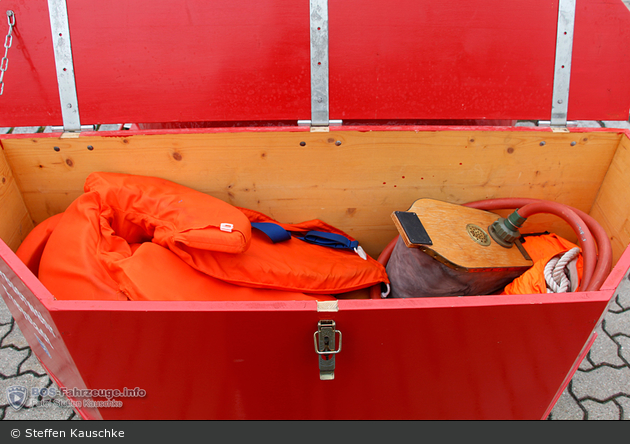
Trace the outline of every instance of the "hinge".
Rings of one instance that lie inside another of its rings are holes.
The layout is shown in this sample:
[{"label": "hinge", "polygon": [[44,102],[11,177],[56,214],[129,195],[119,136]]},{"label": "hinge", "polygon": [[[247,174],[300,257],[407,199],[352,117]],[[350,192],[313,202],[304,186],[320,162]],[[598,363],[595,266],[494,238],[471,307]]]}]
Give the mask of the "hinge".
[{"label": "hinge", "polygon": [[80,129],[76,130],[69,130],[65,128],[63,127],[65,126],[51,126],[51,132],[55,133],[60,132],[64,133],[64,135],[68,135],[70,138],[72,134],[76,134],[77,136],[81,133],[79,132],[88,131],[96,131],[96,125],[80,125]]},{"label": "hinge", "polygon": [[298,120],[297,122],[298,126],[309,126],[311,132],[329,132],[330,126],[342,126],[343,122],[342,120],[329,120],[327,125],[313,125],[311,120]]},{"label": "hinge", "polygon": [[78,101],[75,78],[70,37],[68,13],[66,0],[48,0],[48,5],[54,55],[57,77],[63,126],[64,132],[77,132],[81,131]]},{"label": "hinge", "polygon": [[538,127],[550,127],[553,132],[560,132],[565,133],[569,132],[568,127],[578,127],[577,121],[565,121],[564,124],[552,125],[551,121],[547,120],[546,121],[540,120],[542,121],[538,121]]},{"label": "hinge", "polygon": [[[311,79],[311,127],[328,127],[329,123],[329,56],[328,52],[329,46],[328,21],[328,0],[310,0],[310,57]],[[323,129],[320,131],[327,131]]]},{"label": "hinge", "polygon": [[570,79],[575,16],[576,6],[576,0],[559,0],[556,47],[553,92],[552,96],[551,125],[552,129],[556,127],[562,128],[567,126],[568,105],[570,86]]},{"label": "hinge", "polygon": [[79,138],[82,131],[96,131],[96,125],[80,125],[80,130],[69,130],[61,126],[51,126],[51,132],[55,133],[60,132],[62,133],[60,138]]},{"label": "hinge", "polygon": [[[334,320],[320,320],[318,323],[318,329],[314,334],[315,351],[319,356],[319,360],[320,380],[330,380],[334,379],[335,361],[335,355],[341,351],[342,335],[340,331],[336,329],[336,324]],[[339,337],[338,343],[336,340],[337,333]]]}]

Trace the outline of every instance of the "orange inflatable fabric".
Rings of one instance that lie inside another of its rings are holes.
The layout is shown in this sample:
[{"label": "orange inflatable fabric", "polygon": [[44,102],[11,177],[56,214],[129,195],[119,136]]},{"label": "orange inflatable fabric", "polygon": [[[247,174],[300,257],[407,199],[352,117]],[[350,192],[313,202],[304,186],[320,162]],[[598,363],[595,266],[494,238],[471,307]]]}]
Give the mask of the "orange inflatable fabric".
[{"label": "orange inflatable fabric", "polygon": [[[512,295],[519,294],[532,294],[547,293],[547,286],[544,275],[544,269],[547,264],[554,256],[564,253],[578,246],[552,233],[535,236],[525,236],[523,246],[534,263],[532,267],[512,282],[506,286],[502,294]],[[580,254],[577,260],[577,266],[578,276],[581,281],[583,266],[582,254]]]},{"label": "orange inflatable fabric", "polygon": [[[250,221],[274,221],[269,217],[255,211],[236,208],[218,199],[162,179],[111,173],[92,173],[86,181],[84,194],[74,201],[62,215],[58,215],[39,225],[29,236],[17,254],[34,272],[38,270],[40,279],[57,299],[122,300],[333,300],[330,294],[346,292],[388,281],[384,267],[370,257],[365,261],[352,251],[338,250],[310,244],[294,238],[274,245],[263,233],[251,229]],[[320,230],[346,234],[320,221],[316,220],[298,224],[279,224],[292,231]]]},{"label": "orange inflatable fabric", "polygon": [[49,218],[39,224],[31,231],[18,248],[16,254],[25,264],[35,276],[39,276],[39,267],[44,248],[46,245],[50,236],[58,224],[64,213],[60,213]]}]

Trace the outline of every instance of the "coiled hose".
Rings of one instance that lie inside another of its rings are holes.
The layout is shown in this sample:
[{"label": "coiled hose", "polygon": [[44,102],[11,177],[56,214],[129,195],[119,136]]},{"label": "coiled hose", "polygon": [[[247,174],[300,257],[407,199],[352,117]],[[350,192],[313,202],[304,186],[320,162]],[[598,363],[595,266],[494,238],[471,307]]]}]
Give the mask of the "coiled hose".
[{"label": "coiled hose", "polygon": [[[498,198],[467,203],[462,206],[488,211],[512,209],[516,208],[518,215],[525,219],[533,214],[546,213],[556,215],[569,224],[577,236],[579,245],[582,249],[583,259],[583,275],[578,291],[595,291],[599,289],[610,272],[612,265],[612,248],[607,233],[591,216],[578,209],[556,202],[527,198]],[[398,240],[397,235],[385,248],[377,260],[385,267]],[[370,289],[370,299],[381,299],[381,291],[380,286],[375,286]]]}]

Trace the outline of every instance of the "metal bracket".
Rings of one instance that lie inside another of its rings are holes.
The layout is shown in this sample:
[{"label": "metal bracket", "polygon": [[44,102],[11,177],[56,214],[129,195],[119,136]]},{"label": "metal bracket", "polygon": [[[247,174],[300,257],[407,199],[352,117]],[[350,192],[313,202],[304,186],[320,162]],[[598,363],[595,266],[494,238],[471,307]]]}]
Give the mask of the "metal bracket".
[{"label": "metal bracket", "polygon": [[573,39],[574,35],[574,27],[576,4],[576,0],[560,0],[559,4],[554,76],[551,118],[551,127],[566,127],[567,123],[568,101],[569,97]]},{"label": "metal bracket", "polygon": [[323,126],[318,126],[312,125],[312,120],[298,120],[297,122],[298,126],[309,126],[311,132],[329,132],[331,126],[343,126],[343,120],[329,120],[329,125]]},{"label": "metal bracket", "polygon": [[[335,321],[331,320],[320,320],[318,323],[318,329],[314,334],[315,351],[319,356],[319,360],[320,380],[330,380],[334,379],[335,361],[335,355],[341,351],[342,335],[340,331],[335,329],[336,327]],[[339,334],[338,348],[336,348],[336,335]]]},{"label": "metal bracket", "polygon": [[69,28],[68,13],[66,0],[48,0],[48,4],[56,69],[64,131],[71,132],[80,132],[81,128],[75,78]]},{"label": "metal bracket", "polygon": [[553,132],[561,132],[565,133],[569,132],[569,127],[577,127],[578,125],[577,121],[566,121],[565,125],[552,125],[550,120],[540,120],[542,121],[538,121],[538,126],[541,127],[550,127]]},{"label": "metal bracket", "polygon": [[328,33],[328,0],[310,0],[310,46],[311,68],[311,127],[328,127],[329,123],[329,74]]},{"label": "metal bracket", "polygon": [[[96,131],[96,125],[81,125],[80,127],[80,131]],[[62,126],[51,126],[51,132],[54,133],[68,131]]]}]

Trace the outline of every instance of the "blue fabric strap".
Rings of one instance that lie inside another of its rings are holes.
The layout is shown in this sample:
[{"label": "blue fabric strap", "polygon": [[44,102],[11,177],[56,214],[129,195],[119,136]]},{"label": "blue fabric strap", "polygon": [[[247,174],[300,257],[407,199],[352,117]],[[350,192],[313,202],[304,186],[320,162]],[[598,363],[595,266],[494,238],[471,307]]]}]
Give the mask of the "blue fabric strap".
[{"label": "blue fabric strap", "polygon": [[334,233],[315,231],[310,231],[303,237],[298,237],[299,239],[313,244],[340,249],[350,249],[354,250],[359,245],[358,241],[352,241],[344,236]]},{"label": "blue fabric strap", "polygon": [[291,234],[286,230],[280,226],[274,223],[261,222],[257,223],[252,222],[251,226],[261,231],[269,237],[273,243],[285,241],[291,238]]},{"label": "blue fabric strap", "polygon": [[[353,250],[359,246],[358,241],[353,241],[340,234],[317,231],[308,231],[305,236],[294,236],[298,239],[313,244],[331,248],[344,249],[349,249]],[[271,222],[252,222],[250,226],[261,231],[268,236],[273,243],[283,242],[291,238],[291,233],[279,225]]]}]

